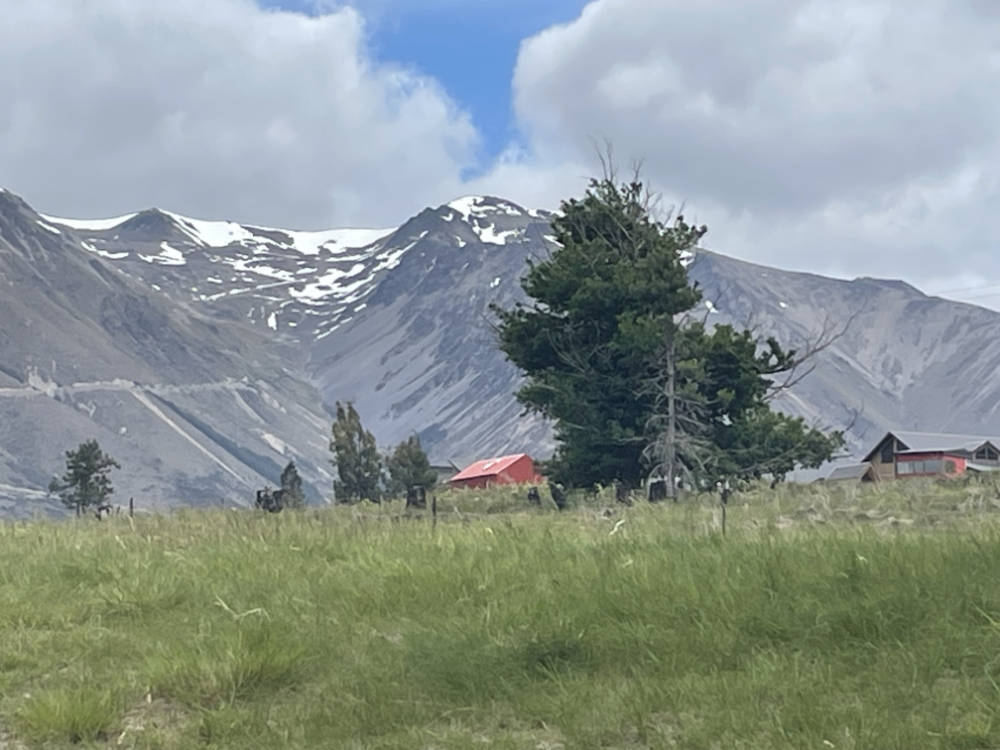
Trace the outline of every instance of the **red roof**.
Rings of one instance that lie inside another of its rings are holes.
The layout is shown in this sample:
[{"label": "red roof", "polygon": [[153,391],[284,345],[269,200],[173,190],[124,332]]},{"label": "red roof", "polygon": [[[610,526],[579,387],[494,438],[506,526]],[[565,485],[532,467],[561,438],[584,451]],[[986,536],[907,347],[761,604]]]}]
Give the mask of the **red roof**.
[{"label": "red roof", "polygon": [[503,472],[515,463],[523,458],[527,457],[527,454],[522,453],[507,456],[499,457],[478,461],[470,465],[454,476],[449,481],[451,482],[483,477],[495,476]]}]

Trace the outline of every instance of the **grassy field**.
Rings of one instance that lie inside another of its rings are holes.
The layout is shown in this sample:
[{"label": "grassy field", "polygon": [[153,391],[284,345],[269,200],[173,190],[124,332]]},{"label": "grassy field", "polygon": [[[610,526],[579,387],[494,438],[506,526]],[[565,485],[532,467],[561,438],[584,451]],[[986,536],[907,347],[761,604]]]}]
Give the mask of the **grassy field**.
[{"label": "grassy field", "polygon": [[729,509],[727,536],[719,534],[719,509],[696,499],[673,506],[614,507],[606,493],[561,514],[546,508],[528,511],[513,492],[441,496],[439,522],[405,517],[398,506],[323,509],[275,516],[229,511],[0,526],[0,749],[58,747],[194,748],[528,748],[789,748],[1000,748],[1000,494],[993,485],[906,484],[887,488],[787,487],[735,497]]}]

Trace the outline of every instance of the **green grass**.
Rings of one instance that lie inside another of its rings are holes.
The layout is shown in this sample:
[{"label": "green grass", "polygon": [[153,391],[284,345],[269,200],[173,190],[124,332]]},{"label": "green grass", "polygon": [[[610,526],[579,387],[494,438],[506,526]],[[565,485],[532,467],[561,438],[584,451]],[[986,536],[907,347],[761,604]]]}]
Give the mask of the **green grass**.
[{"label": "green grass", "polygon": [[0,747],[271,748],[810,748],[1000,748],[1000,494],[991,484],[900,484],[890,487],[787,487],[736,497],[728,510],[728,535],[719,534],[719,509],[695,499],[673,506],[614,507],[605,492],[565,512],[523,509],[519,495],[509,491],[441,495],[439,523],[403,514],[400,507],[362,506],[273,515],[227,511],[0,526]]}]

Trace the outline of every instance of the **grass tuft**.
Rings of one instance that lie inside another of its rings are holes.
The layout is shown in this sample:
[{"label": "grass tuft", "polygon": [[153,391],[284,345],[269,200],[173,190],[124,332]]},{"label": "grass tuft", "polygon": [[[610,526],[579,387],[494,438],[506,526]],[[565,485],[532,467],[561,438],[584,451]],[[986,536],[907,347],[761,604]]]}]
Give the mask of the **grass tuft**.
[{"label": "grass tuft", "polygon": [[194,643],[184,644],[172,643],[161,647],[147,661],[146,668],[152,692],[175,700],[208,708],[231,706],[236,703],[266,697],[282,689],[296,684],[305,673],[306,655],[304,649],[293,640],[283,639],[274,626],[267,623],[237,623],[218,631],[199,635]]},{"label": "grass tuft", "polygon": [[31,740],[76,744],[81,742],[107,740],[120,718],[121,701],[114,691],[95,685],[68,688],[49,688],[27,697],[16,715],[25,739]]}]

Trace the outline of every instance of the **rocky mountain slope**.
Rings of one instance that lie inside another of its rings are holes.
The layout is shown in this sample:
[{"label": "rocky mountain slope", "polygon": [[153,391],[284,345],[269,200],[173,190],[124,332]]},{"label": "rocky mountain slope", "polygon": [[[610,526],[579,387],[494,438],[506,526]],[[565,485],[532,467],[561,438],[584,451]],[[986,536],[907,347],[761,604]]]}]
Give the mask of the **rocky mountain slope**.
[{"label": "rocky mountain slope", "polygon": [[435,209],[427,209],[395,229],[351,229],[309,233],[192,219],[156,209],[110,220],[84,221],[40,216],[47,226],[78,235],[80,249],[108,261],[129,275],[216,320],[244,322],[301,354],[304,371],[329,403],[351,399],[382,444],[389,446],[418,431],[434,459],[462,461],[482,454],[518,450],[544,452],[550,448],[548,428],[536,419],[519,419],[521,409],[511,397],[519,378],[493,344],[487,305],[494,301],[508,303],[520,294],[518,283],[526,257],[546,254],[550,215],[495,198],[467,197]]},{"label": "rocky mountain slope", "polygon": [[765,267],[711,253],[699,252],[689,272],[705,289],[706,305],[718,310],[709,317],[756,325],[784,342],[801,348],[826,327],[844,333],[816,358],[816,368],[778,404],[784,409],[833,428],[849,425],[848,445],[856,454],[863,452],[888,429],[1000,435],[1000,312],[930,296],[903,282],[861,278],[847,281]]},{"label": "rocky mountain slope", "polygon": [[[549,253],[549,216],[494,197],[466,198],[422,212],[397,228],[300,232],[217,221],[202,221],[155,209],[109,220],[74,220],[40,215],[10,193],[0,193],[0,308],[5,323],[0,335],[0,497],[35,498],[59,465],[62,450],[94,435],[129,468],[117,480],[123,496],[134,493],[153,504],[244,500],[294,456],[315,499],[327,493],[329,404],[352,399],[383,447],[418,432],[435,460],[462,460],[520,449],[543,455],[552,446],[547,426],[522,414],[512,395],[519,376],[494,346],[488,304],[517,300],[525,259]],[[850,424],[849,443],[856,452],[888,427],[1000,434],[997,312],[927,296],[900,281],[839,280],[759,266],[700,250],[688,268],[706,294],[701,312],[711,320],[753,324],[793,346],[850,322],[845,333],[816,358],[816,370],[779,402],[782,408],[833,428]]]},{"label": "rocky mountain slope", "polygon": [[247,503],[255,487],[276,481],[289,456],[295,456],[314,497],[330,482],[325,434],[329,422],[318,391],[292,372],[300,369],[304,356],[241,321],[205,315],[85,248],[87,241],[70,228],[51,225],[12,193],[0,192],[0,425],[0,509],[8,515],[30,510],[51,477],[62,469],[64,451],[93,436],[126,467],[115,477],[120,502],[133,495],[142,509],[182,503]]}]

